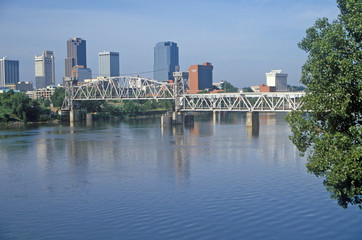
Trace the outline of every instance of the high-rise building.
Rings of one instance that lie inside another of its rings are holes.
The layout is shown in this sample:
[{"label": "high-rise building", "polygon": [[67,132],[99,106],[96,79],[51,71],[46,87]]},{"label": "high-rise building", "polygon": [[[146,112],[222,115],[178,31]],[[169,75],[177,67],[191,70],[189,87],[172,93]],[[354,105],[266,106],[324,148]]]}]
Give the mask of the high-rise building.
[{"label": "high-rise building", "polygon": [[211,63],[207,62],[206,62],[202,64],[204,65],[191,65],[188,71],[189,71],[189,89],[190,93],[196,93],[200,91],[208,89],[208,90],[212,90],[213,86],[212,85],[213,79],[212,75],[213,67]]},{"label": "high-rise building", "polygon": [[6,84],[15,84],[19,82],[19,61],[17,60],[9,60],[5,57],[4,57],[0,59],[0,87],[5,87]]},{"label": "high-rise building", "polygon": [[99,76],[107,77],[120,76],[119,59],[119,53],[117,52],[113,52],[105,51],[99,53],[99,59],[98,57],[99,63]]},{"label": "high-rise building", "polygon": [[43,54],[40,56],[35,56],[35,78],[36,88],[44,88],[47,86],[51,85],[55,85],[55,73],[54,60],[54,56],[52,51],[43,51]]},{"label": "high-rise building", "polygon": [[287,78],[288,74],[284,73],[282,73],[282,70],[272,70],[271,72],[267,73],[266,72],[266,76],[267,86],[274,87],[275,87],[276,91],[278,92],[282,92],[287,91]]},{"label": "high-rise building", "polygon": [[85,69],[87,67],[86,60],[86,40],[84,40],[80,38],[74,38],[67,40],[67,57],[65,60],[65,76],[67,77],[71,77],[72,70],[74,66],[78,65],[78,66],[82,65]]},{"label": "high-rise building", "polygon": [[174,80],[173,73],[178,65],[179,65],[179,56],[178,47],[176,43],[168,41],[169,42],[161,42],[157,43],[154,49],[154,79],[160,81],[170,80]]}]

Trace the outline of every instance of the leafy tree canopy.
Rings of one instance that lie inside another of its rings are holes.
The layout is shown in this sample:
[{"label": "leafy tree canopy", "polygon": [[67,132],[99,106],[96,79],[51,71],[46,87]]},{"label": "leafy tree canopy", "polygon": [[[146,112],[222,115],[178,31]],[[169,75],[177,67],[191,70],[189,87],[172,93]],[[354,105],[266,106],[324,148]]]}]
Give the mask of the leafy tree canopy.
[{"label": "leafy tree canopy", "polygon": [[357,205],[361,208],[362,198],[362,150],[361,146],[362,138],[362,130],[361,126],[362,118],[362,85],[361,81],[362,71],[361,59],[362,19],[362,0],[337,0],[338,6],[341,12],[337,19],[331,23],[325,18],[317,20],[313,26],[307,30],[305,38],[297,45],[308,54],[308,58],[302,69],[301,83],[309,89],[304,99],[304,105],[301,111],[293,112],[286,117],[292,131],[291,139],[298,148],[302,154],[308,152],[308,159],[307,168],[310,173],[325,177],[324,183],[332,198],[337,199],[339,205],[345,208],[350,204]]},{"label": "leafy tree canopy", "polygon": [[222,88],[221,89],[225,91],[223,92],[238,92],[238,88],[235,87],[230,83],[226,81],[225,80],[222,84]]},{"label": "leafy tree canopy", "polygon": [[252,87],[246,87],[242,88],[242,91],[245,92],[252,92],[254,91],[250,88]]},{"label": "leafy tree canopy", "polygon": [[54,92],[51,96],[52,97],[50,97],[54,107],[61,107],[63,103],[65,96],[65,89],[61,87],[57,87]]}]

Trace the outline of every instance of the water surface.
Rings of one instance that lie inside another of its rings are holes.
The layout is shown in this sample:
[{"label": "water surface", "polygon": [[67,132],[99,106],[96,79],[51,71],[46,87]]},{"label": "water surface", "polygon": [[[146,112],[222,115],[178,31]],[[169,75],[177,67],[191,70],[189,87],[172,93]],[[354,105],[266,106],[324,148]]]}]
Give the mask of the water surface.
[{"label": "water surface", "polygon": [[362,219],[361,211],[356,207],[351,207],[346,210],[337,206],[336,201],[331,199],[322,184],[323,179],[306,173],[305,158],[300,157],[297,150],[288,139],[290,132],[281,114],[260,114],[260,133],[249,132],[245,126],[245,114],[229,114],[216,115],[198,115],[193,127],[161,128],[159,118],[116,122],[94,122],[90,124],[43,126],[0,131],[0,239],[263,239],[359,239],[362,235],[361,223]]}]

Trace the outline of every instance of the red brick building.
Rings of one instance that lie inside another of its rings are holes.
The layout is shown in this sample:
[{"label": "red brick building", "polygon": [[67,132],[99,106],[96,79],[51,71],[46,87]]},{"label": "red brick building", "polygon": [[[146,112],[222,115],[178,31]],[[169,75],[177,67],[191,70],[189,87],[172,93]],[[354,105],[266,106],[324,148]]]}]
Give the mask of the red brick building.
[{"label": "red brick building", "polygon": [[211,63],[207,62],[206,62],[202,64],[204,65],[191,65],[188,71],[189,71],[189,81],[190,93],[196,93],[198,92],[206,89],[211,90],[213,89],[212,82],[212,75],[213,67]]}]

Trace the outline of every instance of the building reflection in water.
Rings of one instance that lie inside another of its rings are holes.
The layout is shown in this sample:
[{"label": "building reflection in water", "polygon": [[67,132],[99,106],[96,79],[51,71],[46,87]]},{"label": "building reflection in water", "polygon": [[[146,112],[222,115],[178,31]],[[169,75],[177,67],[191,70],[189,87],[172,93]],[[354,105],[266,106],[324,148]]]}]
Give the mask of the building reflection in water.
[{"label": "building reflection in water", "polygon": [[[117,123],[100,122],[94,121],[91,127],[84,124],[74,123],[69,126],[63,126],[44,128],[31,132],[21,132],[35,136],[27,136],[27,142],[22,143],[23,136],[1,137],[5,140],[0,145],[0,158],[5,159],[12,159],[13,155],[18,156],[17,150],[21,150],[22,154],[32,156],[36,155],[38,166],[44,172],[51,174],[54,166],[67,168],[73,180],[79,183],[86,183],[90,168],[108,169],[113,171],[117,170],[121,174],[126,174],[125,169],[130,168],[134,170],[144,171],[155,166],[158,174],[173,174],[177,184],[185,184],[189,181],[191,173],[191,161],[222,161],[225,153],[230,157],[241,160],[254,149],[260,149],[254,154],[260,154],[263,161],[289,161],[293,159],[298,159],[298,152],[285,135],[291,133],[283,119],[284,114],[260,113],[260,125],[259,136],[246,128],[245,123],[245,113],[221,113],[216,116],[216,122],[212,113],[195,115],[194,127],[170,126],[161,128],[161,139],[160,135],[160,126],[158,120],[153,119],[145,121],[139,120]],[[6,143],[9,138],[15,139],[10,143]],[[17,163],[13,160],[11,164]]]},{"label": "building reflection in water", "polygon": [[262,155],[262,159],[265,160],[273,159],[277,162],[282,161],[289,161],[293,159],[297,160],[300,159],[299,154],[297,149],[285,135],[290,135],[290,130],[287,124],[284,119],[285,113],[264,113],[259,115],[260,119],[260,128],[259,143],[262,147],[263,150]]},{"label": "building reflection in water", "polygon": [[165,172],[161,169],[167,168],[169,173],[173,172],[175,176],[176,183],[182,185],[188,183],[190,176],[190,171],[189,154],[187,150],[188,146],[188,142],[185,136],[185,130],[184,126],[180,125],[174,126],[165,126],[161,127],[162,131],[162,140],[161,142],[162,146],[157,152],[158,165],[160,173]]}]

